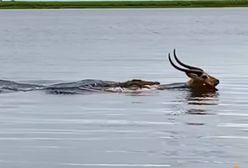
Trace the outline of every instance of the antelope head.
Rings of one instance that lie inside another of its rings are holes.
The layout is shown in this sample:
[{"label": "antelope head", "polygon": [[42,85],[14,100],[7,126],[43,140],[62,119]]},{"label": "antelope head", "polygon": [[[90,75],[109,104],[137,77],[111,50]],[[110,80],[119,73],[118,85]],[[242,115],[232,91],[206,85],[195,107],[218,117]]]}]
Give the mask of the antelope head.
[{"label": "antelope head", "polygon": [[186,83],[189,88],[200,90],[217,90],[216,87],[219,83],[219,80],[212,76],[206,73],[203,69],[185,64],[182,62],[177,58],[175,48],[173,52],[174,58],[178,64],[182,66],[183,68],[180,67],[174,64],[171,58],[170,53],[168,55],[169,61],[173,67],[180,71],[185,72],[188,77],[191,78],[187,83]]}]

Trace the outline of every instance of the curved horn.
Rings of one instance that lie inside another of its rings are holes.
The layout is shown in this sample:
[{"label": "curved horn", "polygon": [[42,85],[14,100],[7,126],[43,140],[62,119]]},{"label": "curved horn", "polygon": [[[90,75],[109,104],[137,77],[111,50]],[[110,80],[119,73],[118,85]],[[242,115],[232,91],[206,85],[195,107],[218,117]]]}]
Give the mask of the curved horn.
[{"label": "curved horn", "polygon": [[172,62],[170,55],[170,52],[168,55],[169,61],[173,67],[177,69],[186,73],[193,73],[200,74],[201,76],[202,72],[202,71],[195,69],[184,69],[177,66]]},{"label": "curved horn", "polygon": [[181,64],[180,65],[190,69],[193,69],[203,71],[201,68],[196,67],[187,65],[183,63],[177,58],[176,53],[176,49],[174,49],[174,52],[173,50],[175,60],[179,63],[177,64]]}]

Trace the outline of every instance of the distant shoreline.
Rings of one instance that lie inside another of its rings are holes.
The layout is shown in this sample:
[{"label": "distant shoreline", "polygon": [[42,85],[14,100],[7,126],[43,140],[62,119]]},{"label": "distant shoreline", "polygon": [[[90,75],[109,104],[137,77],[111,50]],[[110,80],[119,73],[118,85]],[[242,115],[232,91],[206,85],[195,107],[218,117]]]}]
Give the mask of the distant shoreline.
[{"label": "distant shoreline", "polygon": [[23,2],[16,1],[18,2],[12,2],[0,1],[0,9],[61,9],[84,8],[207,8],[212,7],[210,8],[217,7],[248,7],[248,0],[231,0],[215,1],[211,0],[213,1],[93,1],[67,2],[25,2],[21,1]]}]

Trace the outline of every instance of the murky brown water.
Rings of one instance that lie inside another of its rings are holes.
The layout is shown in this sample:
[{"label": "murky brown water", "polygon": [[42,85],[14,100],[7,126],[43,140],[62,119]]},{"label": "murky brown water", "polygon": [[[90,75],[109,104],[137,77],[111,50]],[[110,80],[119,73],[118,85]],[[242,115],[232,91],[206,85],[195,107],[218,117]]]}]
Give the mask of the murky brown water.
[{"label": "murky brown water", "polygon": [[44,83],[54,83],[64,81],[75,81],[88,78],[107,80],[122,81],[134,78],[159,81],[163,83],[182,82],[188,80],[184,74],[175,70],[169,63],[167,59],[167,53],[177,48],[179,58],[188,63],[199,66],[220,79],[219,91],[215,94],[199,95],[183,90],[170,90],[146,92],[138,95],[120,94],[54,95],[40,91],[0,94],[0,167],[7,168],[25,168],[30,167],[45,168],[67,167],[168,167],[197,168],[201,167],[222,168],[229,168],[236,163],[243,168],[248,166],[247,158],[248,144],[248,86],[247,59],[248,29],[248,10],[244,8],[227,9],[157,9],[119,10],[115,9],[107,10],[0,10],[0,79]]}]

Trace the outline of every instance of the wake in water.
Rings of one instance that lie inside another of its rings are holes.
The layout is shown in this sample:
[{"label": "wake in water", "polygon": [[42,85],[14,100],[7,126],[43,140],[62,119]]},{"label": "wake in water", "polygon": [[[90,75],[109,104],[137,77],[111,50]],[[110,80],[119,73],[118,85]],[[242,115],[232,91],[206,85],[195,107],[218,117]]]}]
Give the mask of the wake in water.
[{"label": "wake in water", "polygon": [[41,85],[29,84],[23,83],[19,83],[12,81],[4,80],[0,80],[0,93],[12,92],[19,91],[28,91],[40,89],[44,88],[45,87]]},{"label": "wake in water", "polygon": [[185,89],[188,87],[184,83],[180,83],[168,84],[162,85],[158,82],[147,81],[135,79],[129,81],[123,82],[105,81],[101,80],[87,79],[86,80],[76,81],[78,82],[61,83],[49,85],[43,85],[27,83],[20,83],[12,81],[2,80],[0,80],[0,93],[5,93],[21,91],[28,91],[41,90],[45,91],[49,93],[58,94],[83,94],[89,92],[107,92],[128,93],[136,93],[145,91],[150,90],[155,90],[176,89],[180,88]]}]

